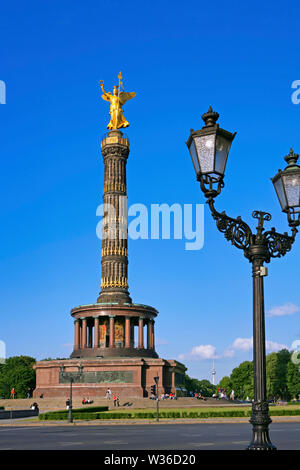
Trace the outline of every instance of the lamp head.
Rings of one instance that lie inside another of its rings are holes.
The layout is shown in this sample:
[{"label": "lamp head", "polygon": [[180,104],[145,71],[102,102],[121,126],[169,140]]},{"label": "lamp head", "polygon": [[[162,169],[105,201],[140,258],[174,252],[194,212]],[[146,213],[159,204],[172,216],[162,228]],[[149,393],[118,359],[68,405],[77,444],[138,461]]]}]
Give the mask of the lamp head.
[{"label": "lamp head", "polygon": [[273,184],[276,192],[283,212],[287,213],[289,225],[292,227],[297,227],[300,223],[300,167],[297,163],[299,155],[294,153],[293,149],[291,147],[289,154],[284,157],[285,160],[288,164],[284,170],[278,170],[278,173],[272,179]]},{"label": "lamp head", "polygon": [[189,138],[186,143],[188,147],[193,163],[197,179],[201,183],[201,188],[206,197],[215,197],[220,193],[221,189],[224,185],[223,180],[228,156],[231,145],[236,133],[232,133],[220,128],[218,122],[219,114],[213,110],[211,105],[207,112],[202,115],[204,126],[198,131],[191,130]]}]

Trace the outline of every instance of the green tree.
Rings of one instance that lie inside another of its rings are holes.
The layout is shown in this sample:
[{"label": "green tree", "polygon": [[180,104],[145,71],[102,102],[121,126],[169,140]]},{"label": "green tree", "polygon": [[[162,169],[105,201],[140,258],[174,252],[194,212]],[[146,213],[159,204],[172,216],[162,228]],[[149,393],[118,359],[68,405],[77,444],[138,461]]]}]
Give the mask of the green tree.
[{"label": "green tree", "polygon": [[34,358],[27,356],[15,356],[7,359],[4,364],[1,364],[0,371],[0,396],[6,398],[10,398],[10,392],[13,387],[16,393],[16,398],[25,398],[27,395],[28,389],[33,390],[35,387],[35,379],[36,375],[33,366],[36,362]]},{"label": "green tree", "polygon": [[276,353],[274,352],[266,356],[266,374],[267,394],[268,398],[279,398],[289,399],[290,395],[288,388],[287,381],[287,369],[290,362],[291,356],[290,352],[286,349],[282,349]]},{"label": "green tree", "polygon": [[299,365],[294,364],[291,360],[287,366],[287,390],[288,388],[289,397],[299,399],[300,397],[300,378]]},{"label": "green tree", "polygon": [[191,391],[192,392],[196,392],[199,393],[199,384],[197,379],[189,377],[186,373],[185,375],[185,387],[189,395]]},{"label": "green tree", "polygon": [[232,387],[235,393],[235,396],[241,398],[245,399],[246,397],[253,398],[253,363],[249,361],[244,361],[237,367],[233,370],[230,376]]},{"label": "green tree", "polygon": [[278,359],[277,355],[274,351],[273,353],[267,355],[266,360],[266,387],[267,397],[270,399],[277,398],[278,396],[278,392],[279,388],[277,372],[278,368]]},{"label": "green tree", "polygon": [[201,381],[195,378],[190,378],[186,373],[185,376],[185,387],[188,392],[189,395],[190,393],[191,392],[196,393],[200,393],[204,396],[212,396],[215,392],[215,386],[211,384],[208,380],[201,380]]},{"label": "green tree", "polygon": [[226,376],[224,376],[221,380],[217,386],[217,389],[220,388],[226,392],[227,396],[229,396],[233,388],[232,385],[232,381],[231,383],[230,377]]},{"label": "green tree", "polygon": [[[280,397],[286,399],[299,395],[300,374],[297,368],[291,361],[291,354],[286,348],[279,351],[266,355],[266,379],[267,397],[271,399]],[[219,387],[226,389],[228,395],[228,390],[234,390],[236,397],[245,398],[248,396],[250,399],[254,399],[253,366],[253,362],[245,361],[233,370],[230,377],[226,376],[219,382]]]},{"label": "green tree", "polygon": [[216,389],[215,385],[211,384],[208,380],[204,379],[200,381],[199,380],[200,391],[202,395],[206,397],[210,397],[215,393]]},{"label": "green tree", "polygon": [[286,349],[281,349],[277,354],[278,363],[277,366],[277,372],[278,392],[279,396],[288,400],[290,398],[287,383],[287,369],[288,365],[291,361],[291,353]]}]

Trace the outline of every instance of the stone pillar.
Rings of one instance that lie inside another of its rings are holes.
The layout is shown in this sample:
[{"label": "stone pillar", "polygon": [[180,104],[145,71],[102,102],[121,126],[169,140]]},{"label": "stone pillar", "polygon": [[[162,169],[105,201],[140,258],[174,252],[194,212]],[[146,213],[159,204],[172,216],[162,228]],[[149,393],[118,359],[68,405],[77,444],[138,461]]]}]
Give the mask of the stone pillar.
[{"label": "stone pillar", "polygon": [[125,348],[129,348],[131,347],[130,336],[131,336],[130,333],[131,330],[130,325],[130,317],[125,317]]},{"label": "stone pillar", "polygon": [[109,339],[109,347],[112,348],[115,346],[115,331],[114,318],[116,318],[112,315],[110,315],[109,318],[109,334],[110,332]]},{"label": "stone pillar", "polygon": [[153,325],[152,320],[148,320],[147,327],[147,347],[148,349],[152,349],[152,341],[153,335],[152,337]]},{"label": "stone pillar", "polygon": [[133,321],[132,320],[130,327],[130,343],[132,348],[136,347],[135,346],[135,330]]},{"label": "stone pillar", "polygon": [[128,288],[128,260],[127,237],[127,220],[126,199],[127,195],[126,176],[126,165],[129,152],[129,142],[127,138],[123,136],[122,131],[114,129],[109,132],[106,137],[101,140],[101,150],[104,162],[104,182],[103,203],[113,207],[115,211],[108,211],[107,217],[103,225],[103,231],[102,246],[102,262],[101,290],[97,302],[102,303],[112,302],[131,303]]},{"label": "stone pillar", "polygon": [[79,340],[80,350],[82,347],[82,343],[83,345],[82,340],[82,321],[80,318],[79,323]]},{"label": "stone pillar", "polygon": [[156,321],[152,320],[152,335],[151,342],[153,351],[155,348],[155,335],[154,330],[155,322]]},{"label": "stone pillar", "polygon": [[139,320],[139,328],[138,343],[138,347],[139,349],[143,349],[144,347],[143,328],[144,326],[144,321],[143,317],[140,317]]},{"label": "stone pillar", "polygon": [[79,349],[80,347],[80,328],[79,319],[75,319],[74,324],[74,349]]},{"label": "stone pillar", "polygon": [[81,345],[81,349],[85,349],[87,346],[87,320],[86,318],[82,318],[82,336]]},{"label": "stone pillar", "polygon": [[92,348],[93,344],[93,325],[90,320],[89,322],[88,329],[88,347],[91,348]]},{"label": "stone pillar", "polygon": [[99,317],[94,317],[94,348],[98,348],[99,346]]}]

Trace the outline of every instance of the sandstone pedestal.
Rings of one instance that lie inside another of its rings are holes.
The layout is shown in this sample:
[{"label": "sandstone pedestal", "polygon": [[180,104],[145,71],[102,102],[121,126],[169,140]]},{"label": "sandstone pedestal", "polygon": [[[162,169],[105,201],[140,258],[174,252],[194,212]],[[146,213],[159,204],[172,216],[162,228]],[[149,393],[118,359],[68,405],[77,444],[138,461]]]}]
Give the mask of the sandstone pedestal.
[{"label": "sandstone pedestal", "polygon": [[[88,397],[92,399],[104,397],[108,388],[114,393],[119,394],[120,398],[151,397],[151,386],[155,384],[154,377],[159,376],[159,393],[172,393],[178,396],[185,395],[183,375],[186,369],[184,365],[174,360],[165,360],[158,358],[130,358],[106,359],[93,358],[81,360],[75,359],[60,361],[41,361],[36,363],[37,381],[34,397],[70,397],[70,377],[73,376],[72,392],[75,397]],[[78,379],[78,365],[82,366],[82,374]],[[64,365],[64,374],[61,373],[61,365]]]}]

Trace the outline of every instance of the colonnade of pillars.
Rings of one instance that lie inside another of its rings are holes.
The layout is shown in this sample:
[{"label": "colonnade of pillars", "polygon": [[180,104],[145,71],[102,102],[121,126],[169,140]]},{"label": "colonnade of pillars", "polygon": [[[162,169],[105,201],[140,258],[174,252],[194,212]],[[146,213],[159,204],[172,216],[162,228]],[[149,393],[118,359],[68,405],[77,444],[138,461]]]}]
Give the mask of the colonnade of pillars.
[{"label": "colonnade of pillars", "polygon": [[[103,347],[100,343],[99,329],[101,317],[87,317],[74,320],[74,349],[96,348]],[[144,338],[144,326],[147,325],[147,349],[155,349],[154,328],[154,319],[146,319],[143,317],[138,317],[138,349],[145,349]],[[134,344],[134,331],[132,327],[136,322],[136,318],[132,317],[125,317],[125,333],[124,348],[132,348]],[[106,347],[115,348],[115,316],[111,315],[109,318],[109,340]]]}]

